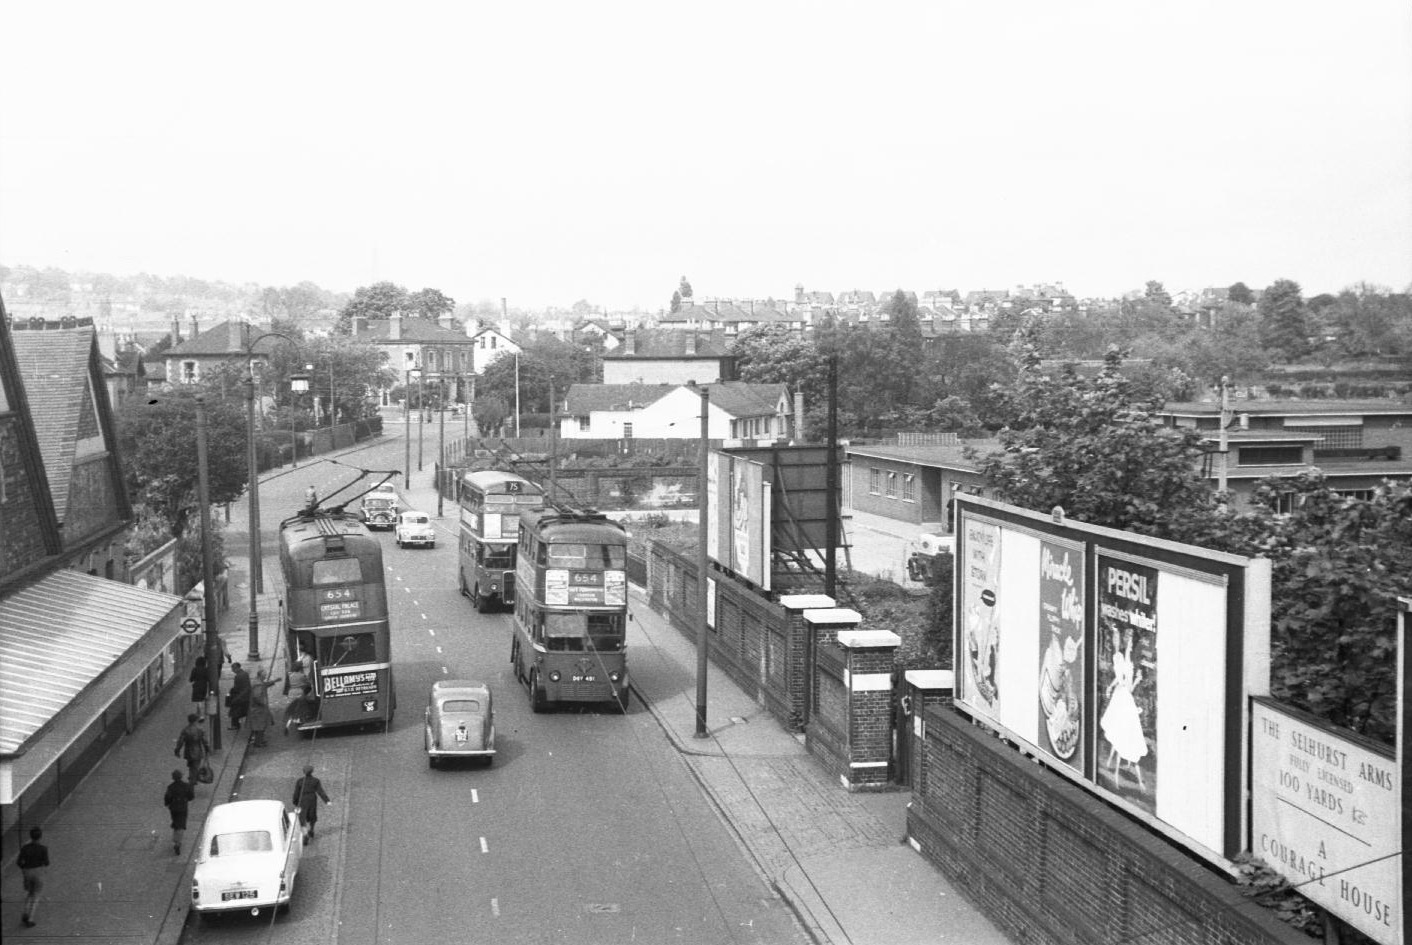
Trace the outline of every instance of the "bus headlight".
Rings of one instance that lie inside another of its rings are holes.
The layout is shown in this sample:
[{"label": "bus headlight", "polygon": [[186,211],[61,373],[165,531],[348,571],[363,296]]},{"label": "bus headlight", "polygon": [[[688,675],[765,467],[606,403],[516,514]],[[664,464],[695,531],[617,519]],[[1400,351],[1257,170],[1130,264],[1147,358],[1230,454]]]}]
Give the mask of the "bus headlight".
[{"label": "bus headlight", "polygon": [[619,682],[621,678],[621,674],[617,671],[613,671],[609,673],[609,678],[611,682],[615,684]]},{"label": "bus headlight", "polygon": [[551,670],[548,675],[551,682],[557,682],[561,679],[559,671],[555,670]]}]

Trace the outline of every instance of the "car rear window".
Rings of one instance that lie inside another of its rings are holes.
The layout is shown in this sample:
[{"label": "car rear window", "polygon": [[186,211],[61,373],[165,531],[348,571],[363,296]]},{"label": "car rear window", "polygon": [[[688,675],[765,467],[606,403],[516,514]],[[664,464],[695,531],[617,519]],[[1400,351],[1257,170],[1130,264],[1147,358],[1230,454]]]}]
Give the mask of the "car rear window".
[{"label": "car rear window", "polygon": [[226,856],[246,853],[267,852],[274,850],[271,834],[267,831],[253,830],[218,834],[211,838],[210,852],[211,856]]},{"label": "car rear window", "polygon": [[450,713],[474,713],[479,712],[480,708],[478,700],[468,699],[462,700],[449,700],[443,703],[443,711]]}]

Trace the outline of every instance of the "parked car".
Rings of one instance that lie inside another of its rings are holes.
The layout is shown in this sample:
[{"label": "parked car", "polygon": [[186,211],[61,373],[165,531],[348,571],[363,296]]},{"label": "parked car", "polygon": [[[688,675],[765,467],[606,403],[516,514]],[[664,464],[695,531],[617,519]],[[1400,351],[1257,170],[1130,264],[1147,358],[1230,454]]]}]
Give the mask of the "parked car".
[{"label": "parked car", "polygon": [[247,910],[254,916],[267,907],[288,910],[300,864],[303,843],[301,827],[296,813],[289,810],[279,800],[245,800],[216,805],[209,811],[198,848],[191,892],[191,907],[198,915],[211,912]]},{"label": "parked car", "polygon": [[436,768],[441,760],[450,758],[483,759],[487,765],[493,762],[495,751],[495,735],[491,692],[486,684],[468,680],[439,680],[432,685],[426,710],[424,741],[430,767]]},{"label": "parked car", "polygon": [[381,529],[392,530],[395,526],[399,507],[395,494],[379,493],[368,493],[362,498],[359,511],[361,519],[369,529]]},{"label": "parked car", "polygon": [[418,545],[430,548],[434,548],[436,536],[428,514],[413,510],[400,513],[396,528],[396,544],[400,547],[406,547],[410,545]]}]

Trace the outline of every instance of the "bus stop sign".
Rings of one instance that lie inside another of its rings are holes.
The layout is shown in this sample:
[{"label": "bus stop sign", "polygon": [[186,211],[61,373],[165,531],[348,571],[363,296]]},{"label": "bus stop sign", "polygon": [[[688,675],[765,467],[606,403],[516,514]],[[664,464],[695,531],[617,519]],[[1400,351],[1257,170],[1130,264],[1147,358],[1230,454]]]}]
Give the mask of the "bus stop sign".
[{"label": "bus stop sign", "polygon": [[201,621],[192,617],[187,617],[180,624],[181,628],[185,633],[190,634],[196,633],[201,627]]}]

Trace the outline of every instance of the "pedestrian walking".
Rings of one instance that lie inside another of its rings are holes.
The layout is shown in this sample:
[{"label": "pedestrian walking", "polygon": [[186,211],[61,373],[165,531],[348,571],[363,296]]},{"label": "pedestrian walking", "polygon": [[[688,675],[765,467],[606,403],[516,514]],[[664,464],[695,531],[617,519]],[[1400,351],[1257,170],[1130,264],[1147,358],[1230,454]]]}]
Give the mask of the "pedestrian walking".
[{"label": "pedestrian walking", "polygon": [[176,743],[174,754],[178,757],[184,758],[188,766],[190,781],[193,786],[198,780],[198,771],[209,755],[210,747],[205,731],[196,713],[189,713],[188,723],[179,734]]},{"label": "pedestrian walking", "polygon": [[249,712],[251,681],[249,675],[242,667],[240,663],[232,663],[233,681],[231,689],[227,697],[227,705],[231,730],[238,730],[242,721]]},{"label": "pedestrian walking", "polygon": [[206,702],[209,691],[209,675],[206,658],[202,656],[198,656],[189,675],[189,680],[191,684],[191,700],[198,717],[204,721],[206,714]]},{"label": "pedestrian walking", "polygon": [[293,802],[298,810],[300,823],[306,828],[305,835],[307,840],[313,840],[315,836],[315,827],[318,817],[318,802],[321,798],[326,805],[331,802],[320,781],[313,773],[315,768],[311,765],[304,765],[304,775],[296,783],[293,795]]},{"label": "pedestrian walking", "polygon": [[165,790],[164,803],[170,812],[174,854],[180,854],[182,841],[186,830],[190,801],[195,798],[195,787],[183,779],[183,774],[180,769],[172,770],[172,779]]},{"label": "pedestrian walking", "polygon": [[263,668],[257,671],[256,678],[251,685],[247,722],[254,740],[252,744],[256,747],[263,747],[267,746],[266,731],[274,723],[268,700],[268,690],[270,685],[266,672]]},{"label": "pedestrian walking", "polygon": [[19,851],[17,862],[22,874],[25,897],[22,915],[22,922],[25,927],[34,927],[37,923],[35,916],[39,899],[44,883],[45,870],[49,867],[50,863],[47,847],[41,843],[42,829],[34,826],[29,832],[30,842],[23,845]]}]

